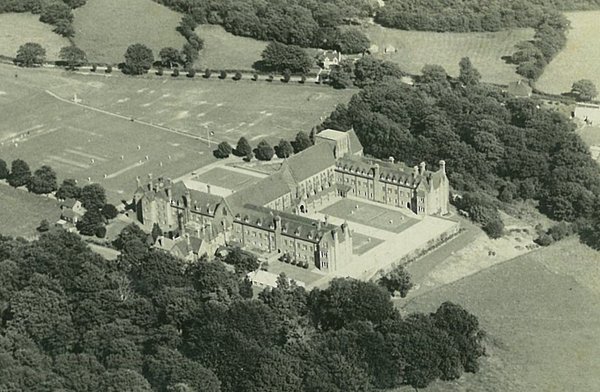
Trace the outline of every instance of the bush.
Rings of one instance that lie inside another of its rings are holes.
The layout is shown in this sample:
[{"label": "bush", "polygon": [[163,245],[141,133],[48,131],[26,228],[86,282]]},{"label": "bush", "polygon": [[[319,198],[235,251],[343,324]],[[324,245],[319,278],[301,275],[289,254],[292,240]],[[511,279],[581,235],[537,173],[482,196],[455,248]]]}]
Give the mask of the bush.
[{"label": "bush", "polygon": [[203,77],[207,79],[211,77],[212,73],[212,72],[209,68],[205,69]]},{"label": "bush", "polygon": [[108,65],[105,70],[105,73],[109,74],[112,73],[113,69],[112,65]]},{"label": "bush", "polygon": [[274,76],[273,74],[269,74],[266,80],[268,82],[272,82],[274,80]]},{"label": "bush", "polygon": [[97,70],[97,66],[96,64],[92,64],[91,70],[89,71],[94,72],[98,71]]},{"label": "bush", "polygon": [[287,83],[290,81],[291,77],[291,73],[287,68],[283,73],[283,75],[282,82]]},{"label": "bush", "polygon": [[195,78],[194,77],[196,73],[196,70],[193,68],[191,68],[188,70],[187,77],[191,78]]},{"label": "bush", "polygon": [[171,75],[173,77],[178,77],[180,73],[179,69],[178,68],[174,68]]},{"label": "bush", "polygon": [[544,233],[534,240],[534,242],[541,246],[545,247],[551,245],[553,242],[553,240],[551,236],[545,233]]},{"label": "bush", "polygon": [[45,220],[42,220],[36,230],[41,233],[49,231],[50,227],[48,220],[44,219]]},{"label": "bush", "polygon": [[233,78],[233,80],[236,80],[237,81],[242,79],[242,75],[240,71],[236,72]]},{"label": "bush", "polygon": [[265,140],[262,140],[258,145],[255,152],[255,155],[258,160],[265,161],[270,161],[272,158],[274,154],[274,150],[272,146]]},{"label": "bush", "polygon": [[116,218],[118,215],[118,211],[116,207],[114,205],[110,204],[105,204],[102,209],[101,212],[104,217],[108,220]]},{"label": "bush", "polygon": [[253,81],[257,81],[259,77],[257,73],[254,73],[251,79]]},{"label": "bush", "polygon": [[229,143],[225,141],[224,141],[220,143],[219,144],[214,152],[215,157],[220,158],[227,158],[232,153],[233,149]]},{"label": "bush", "polygon": [[227,77],[227,72],[225,71],[220,71],[219,78],[220,79],[225,80]]},{"label": "bush", "polygon": [[100,226],[96,228],[95,233],[94,233],[97,238],[105,238],[107,233],[107,230],[105,226]]},{"label": "bush", "polygon": [[494,219],[485,224],[482,228],[490,238],[495,239],[502,237],[504,233],[504,224],[501,219]]},{"label": "bush", "polygon": [[299,81],[299,83],[304,84],[306,81],[306,76],[304,75],[302,75]]},{"label": "bush", "polygon": [[161,76],[163,76],[164,72],[162,68],[163,67],[159,67],[156,73],[156,75]]}]

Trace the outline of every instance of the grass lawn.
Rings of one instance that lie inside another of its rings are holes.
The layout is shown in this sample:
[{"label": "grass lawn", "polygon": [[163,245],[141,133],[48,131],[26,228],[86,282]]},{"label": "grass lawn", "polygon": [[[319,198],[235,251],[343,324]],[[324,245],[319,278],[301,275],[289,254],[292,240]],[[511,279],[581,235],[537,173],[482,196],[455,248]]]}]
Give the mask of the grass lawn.
[{"label": "grass lawn", "polygon": [[4,184],[0,184],[0,234],[12,236],[32,237],[37,234],[36,230],[42,219],[47,219],[51,225],[60,218],[60,212],[57,201],[42,196],[31,194],[25,191],[15,189]]},{"label": "grass lawn", "polygon": [[425,64],[438,64],[443,66],[450,75],[458,75],[458,63],[462,57],[468,56],[482,75],[485,81],[503,84],[519,79],[519,75],[515,74],[515,66],[507,64],[501,57],[511,55],[514,51],[514,45],[521,41],[530,39],[533,35],[533,31],[529,29],[519,29],[490,33],[446,33],[407,31],[386,28],[376,25],[368,26],[364,31],[374,46],[376,56],[398,63],[401,69],[411,73],[419,73]]},{"label": "grass lawn", "polygon": [[417,221],[400,212],[391,209],[370,204],[351,199],[342,199],[334,204],[323,209],[321,213],[361,224],[396,233],[403,231],[409,226],[417,222]]},{"label": "grass lawn", "polygon": [[572,84],[576,81],[582,79],[590,79],[598,86],[600,86],[600,63],[599,59],[600,49],[600,43],[598,39],[600,32],[600,11],[583,11],[566,13],[567,18],[571,21],[571,28],[568,32],[568,37],[566,46],[546,68],[545,71],[536,84],[539,89],[546,92],[559,94],[570,91]]},{"label": "grass lawn", "polygon": [[88,0],[86,4],[74,11],[75,17],[74,21],[75,35],[74,39],[77,46],[86,51],[89,60],[95,62],[118,63],[124,61],[123,56],[128,46],[135,43],[145,44],[153,50],[155,58],[163,47],[171,46],[180,49],[186,41],[176,30],[182,16],[150,0]]},{"label": "grass lawn", "polygon": [[591,127],[587,126],[579,129],[578,128],[577,133],[588,146],[600,146],[600,126],[595,126]]},{"label": "grass lawn", "polygon": [[200,25],[195,31],[204,41],[204,48],[200,53],[200,57],[196,64],[198,68],[251,70],[254,62],[261,59],[261,54],[266,47],[268,43],[250,38],[236,36],[226,31],[220,25]]},{"label": "grass lawn", "polygon": [[216,168],[195,177],[193,180],[207,184],[214,185],[236,191],[246,187],[260,180],[259,177],[248,175],[223,168]]},{"label": "grass lawn", "polygon": [[593,343],[600,340],[600,254],[582,245],[575,239],[570,239],[546,248],[492,267],[474,275],[413,298],[403,308],[407,311],[433,311],[443,302],[448,300],[460,304],[478,317],[482,326],[488,332],[489,356],[482,359],[482,367],[479,373],[465,375],[459,380],[449,383],[436,383],[423,391],[520,391],[591,391],[600,389],[600,346]]},{"label": "grass lawn", "polygon": [[[0,15],[0,55],[15,57],[18,49],[21,45],[30,42],[38,43],[44,47],[46,51],[46,58],[49,60],[58,60],[61,47],[70,46],[69,40],[53,32],[53,26],[43,23],[39,21],[39,15],[35,15],[28,13],[6,13]],[[3,88],[0,83],[0,90]]]},{"label": "grass lawn", "polygon": [[323,275],[306,269],[295,266],[276,260],[269,262],[268,272],[273,273],[278,275],[283,272],[289,278],[305,283],[307,286],[314,282],[323,277]]},{"label": "grass lawn", "polygon": [[308,131],[330,114],[337,104],[348,102],[355,91],[332,89],[328,87],[309,85],[274,83],[263,81],[254,82],[247,80],[238,81],[213,79],[207,80],[199,76],[191,80],[183,76],[177,79],[167,76],[152,79],[117,76],[110,77],[74,75],[74,82],[51,88],[52,91],[66,98],[72,98],[75,92],[86,104],[139,119],[205,136],[209,130],[214,132],[214,140],[219,141],[225,140],[233,144],[243,135],[255,146],[262,138],[267,138],[274,145],[282,138],[292,139],[299,130]]},{"label": "grass lawn", "polygon": [[357,255],[361,255],[365,253],[383,242],[383,240],[378,239],[361,234],[356,232],[352,234],[353,253]]}]

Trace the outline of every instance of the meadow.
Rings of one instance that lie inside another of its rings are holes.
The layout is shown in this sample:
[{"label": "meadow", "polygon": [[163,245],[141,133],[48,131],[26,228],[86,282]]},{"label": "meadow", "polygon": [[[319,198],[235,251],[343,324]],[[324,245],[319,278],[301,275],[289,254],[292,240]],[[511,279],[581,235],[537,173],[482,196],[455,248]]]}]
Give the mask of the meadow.
[{"label": "meadow", "polygon": [[181,15],[169,9],[150,0],[88,0],[86,4],[74,11],[75,18],[74,23],[75,35],[74,40],[77,46],[86,51],[89,61],[104,63],[120,63],[128,46],[135,43],[145,44],[153,50],[155,58],[163,47],[171,46],[180,49],[186,41],[176,30],[181,19]]},{"label": "meadow", "polygon": [[60,216],[60,212],[57,201],[55,200],[32,194],[22,190],[18,190],[4,184],[0,184],[0,235],[19,236],[30,238],[38,234],[36,230],[42,220],[46,219],[52,224],[58,220]]},{"label": "meadow", "polygon": [[462,57],[468,56],[482,75],[484,81],[501,84],[506,84],[520,78],[515,72],[515,66],[506,63],[501,57],[511,55],[514,51],[514,45],[519,42],[533,37],[533,29],[518,29],[489,33],[444,33],[413,31],[406,31],[386,28],[376,25],[370,25],[363,30],[372,42],[372,51],[377,57],[397,63],[404,71],[415,74],[419,74],[424,64],[437,64],[443,66],[450,75],[456,76],[458,72],[458,63]]},{"label": "meadow", "polygon": [[434,311],[443,301],[452,301],[461,305],[478,317],[483,328],[487,333],[488,355],[482,359],[482,369],[476,374],[468,374],[453,382],[436,383],[424,390],[429,392],[446,391],[538,391],[548,392],[598,390],[600,386],[600,346],[591,343],[600,339],[600,254],[579,243],[577,239],[572,238],[494,266],[476,274],[411,299],[408,303],[400,301],[405,312]]},{"label": "meadow", "polygon": [[537,88],[545,92],[558,94],[570,91],[572,84],[576,81],[582,79],[590,79],[598,86],[600,86],[600,43],[597,38],[600,33],[600,26],[598,22],[600,18],[600,11],[583,11],[566,13],[567,18],[571,21],[571,28],[568,32],[566,46],[546,68],[543,74],[536,84]]},{"label": "meadow", "polygon": [[201,25],[196,28],[195,32],[204,40],[204,47],[200,53],[200,57],[196,63],[196,67],[203,69],[207,68],[212,69],[251,70],[254,62],[261,59],[261,54],[267,45],[267,42],[255,40],[251,38],[236,36],[226,31],[220,25]]},{"label": "meadow", "polygon": [[0,14],[0,54],[9,57],[15,57],[18,49],[21,45],[30,42],[40,43],[46,49],[46,58],[49,60],[58,60],[61,47],[70,46],[69,40],[53,32],[51,25],[43,23],[39,21],[39,15],[35,15],[27,13],[8,13],[4,14]]}]

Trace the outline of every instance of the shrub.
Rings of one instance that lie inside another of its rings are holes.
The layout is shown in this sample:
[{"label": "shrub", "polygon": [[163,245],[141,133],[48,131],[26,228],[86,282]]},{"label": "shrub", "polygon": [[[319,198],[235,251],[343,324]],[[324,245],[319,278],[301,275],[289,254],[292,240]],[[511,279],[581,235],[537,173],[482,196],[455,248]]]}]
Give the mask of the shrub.
[{"label": "shrub", "polygon": [[219,144],[214,152],[215,157],[220,158],[227,158],[231,154],[233,150],[231,146],[228,142],[224,141],[220,143]]},{"label": "shrub", "polygon": [[161,76],[163,76],[164,72],[162,68],[163,67],[159,67],[156,73],[156,75]]},{"label": "shrub", "polygon": [[89,71],[94,72],[98,71],[97,70],[97,66],[96,64],[92,64],[91,70]]},{"label": "shrub", "polygon": [[105,73],[109,74],[112,73],[113,67],[110,65],[108,65],[105,70]]},{"label": "shrub", "polygon": [[219,78],[223,80],[227,78],[227,72],[223,70],[224,71],[220,71]]},{"label": "shrub", "polygon": [[233,80],[236,80],[237,81],[242,79],[242,75],[240,71],[236,72],[233,78]]},{"label": "shrub", "polygon": [[290,81],[291,77],[291,71],[290,73],[289,69],[285,69],[287,70],[284,70],[283,75],[282,82],[287,83]]},{"label": "shrub", "polygon": [[253,81],[257,81],[259,77],[257,73],[254,73],[251,79]]},{"label": "shrub", "polygon": [[304,84],[306,81],[306,77],[305,75],[301,75],[301,77],[299,81],[299,83]]},{"label": "shrub", "polygon": [[95,231],[95,236],[99,238],[105,238],[107,233],[107,230],[105,226],[98,226]]},{"label": "shrub", "polygon": [[211,77],[212,73],[213,72],[209,69],[207,67],[204,72],[204,73],[203,77],[207,79]]},{"label": "shrub", "polygon": [[553,242],[553,238],[549,235],[545,233],[544,233],[534,240],[534,242],[541,246],[545,246],[544,247],[551,245]]},{"label": "shrub", "polygon": [[196,70],[193,68],[191,68],[188,70],[187,77],[191,78],[195,78],[194,77],[196,73]]},{"label": "shrub", "polygon": [[268,82],[272,82],[274,80],[274,76],[273,74],[269,74],[266,80]]},{"label": "shrub", "polygon": [[180,73],[179,69],[178,68],[174,68],[171,75],[173,77],[178,77]]},{"label": "shrub", "polygon": [[504,224],[501,219],[493,219],[484,225],[482,228],[490,238],[495,239],[502,237],[504,233]]}]

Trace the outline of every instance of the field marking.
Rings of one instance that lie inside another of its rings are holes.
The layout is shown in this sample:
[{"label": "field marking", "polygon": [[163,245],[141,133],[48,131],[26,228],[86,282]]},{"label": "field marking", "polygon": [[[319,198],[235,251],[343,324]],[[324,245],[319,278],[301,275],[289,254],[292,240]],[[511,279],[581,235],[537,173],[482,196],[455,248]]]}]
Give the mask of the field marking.
[{"label": "field marking", "polygon": [[118,171],[108,175],[104,178],[108,179],[111,179],[116,177],[128,171],[141,166],[145,164],[145,163],[143,160],[142,162],[138,162],[133,164]]},{"label": "field marking", "polygon": [[90,165],[80,163],[80,162],[75,161],[57,156],[53,155],[49,155],[48,158],[55,161],[72,166],[79,167],[77,168],[84,169],[89,169]]},{"label": "field marking", "polygon": [[250,141],[254,141],[261,138],[267,137],[269,135],[264,134],[260,134],[258,135],[257,135],[251,138]]},{"label": "field marking", "polygon": [[69,153],[81,156],[86,158],[95,159],[101,161],[107,161],[107,159],[106,158],[91,154],[75,150],[71,149],[66,149],[65,151]]}]

